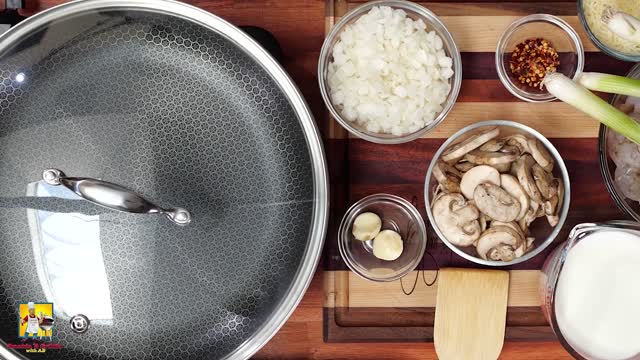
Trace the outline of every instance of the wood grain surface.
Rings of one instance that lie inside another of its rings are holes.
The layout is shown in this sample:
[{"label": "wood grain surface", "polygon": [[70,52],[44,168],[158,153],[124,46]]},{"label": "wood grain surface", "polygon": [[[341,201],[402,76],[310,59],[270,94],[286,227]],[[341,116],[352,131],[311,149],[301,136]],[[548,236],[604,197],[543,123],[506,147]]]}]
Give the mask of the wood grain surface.
[{"label": "wood grain surface", "polygon": [[[187,2],[216,14],[236,25],[256,25],[271,31],[281,43],[285,55],[284,66],[301,90],[325,134],[332,187],[331,197],[334,204],[347,203],[367,194],[384,190],[407,198],[420,193],[430,151],[434,151],[442,140],[436,139],[424,139],[398,148],[373,145],[356,140],[347,142],[340,139],[341,129],[325,123],[324,108],[317,84],[317,61],[328,20],[333,13],[333,3],[322,0],[188,0]],[[417,342],[410,343],[325,343],[323,339],[324,318],[337,318],[325,315],[334,308],[322,308],[328,297],[322,288],[326,281],[321,270],[317,271],[309,289],[297,309],[278,333],[254,358],[261,359],[436,359],[433,343],[424,343],[424,338],[414,332],[407,332],[406,337]],[[579,177],[584,185],[573,190],[573,204],[584,204],[581,211],[596,207],[595,220],[615,217],[620,215],[606,193],[598,174],[594,138],[577,139],[577,151],[566,141],[566,147],[555,141],[563,154],[576,164],[570,171],[572,178]],[[437,14],[454,17],[463,14],[475,14],[479,16],[520,16],[534,12],[547,12],[565,16],[575,16],[575,2],[526,0],[500,3],[481,0],[468,0],[462,3],[445,1],[431,4]],[[465,79],[461,95],[465,102],[498,103],[517,102],[501,87],[491,63],[492,47],[485,41],[483,52],[462,54],[465,59],[486,58],[476,62],[477,66],[465,67]],[[506,342],[500,359],[516,359],[547,360],[571,358],[557,342]],[[379,181],[371,181],[371,175],[350,170],[342,157],[348,150],[354,160],[374,163],[375,154],[397,159],[401,162]],[[28,9],[22,13],[28,15],[61,3],[66,0],[27,0]],[[631,65],[603,57],[597,68],[623,74]],[[391,317],[407,321],[415,320],[415,313],[411,313],[411,307],[400,313],[384,313]],[[594,136],[595,125],[586,123],[576,131]],[[350,174],[356,174],[353,192],[341,191],[351,179]],[[341,266],[331,259],[331,250],[326,250],[327,263],[337,269]],[[369,316],[365,315],[360,321],[365,330]],[[344,8],[349,4],[339,0],[336,8]],[[362,308],[365,314],[371,314],[374,308]],[[440,139],[450,132],[455,129],[451,128],[441,133]],[[569,226],[587,214],[583,214],[567,224]],[[375,340],[375,328],[371,328],[371,338]],[[330,225],[335,229],[335,218]],[[480,95],[476,88],[484,89]],[[564,118],[550,120],[562,122]],[[377,340],[385,341],[384,335]],[[546,131],[557,131],[550,127]],[[327,245],[333,240],[330,236]]]},{"label": "wood grain surface", "polygon": [[[416,287],[415,292],[408,296],[398,290],[398,282],[371,282],[363,279],[351,272],[347,272],[349,276],[348,299],[347,307],[376,307],[380,308],[389,307],[436,307],[436,295],[439,289],[440,279],[431,287],[423,286]],[[508,306],[523,307],[529,306],[534,307],[540,306],[540,298],[537,286],[540,274],[535,270],[515,270],[510,272],[510,279],[508,297]],[[427,279],[433,279],[436,275],[436,271],[425,271]],[[415,271],[407,275],[406,279],[414,279],[417,274]]]},{"label": "wood grain surface", "polygon": [[440,271],[439,284],[434,324],[434,343],[437,354],[440,360],[456,360],[463,359],[494,360],[498,358],[504,343],[507,308],[507,299],[509,291],[509,272],[500,270],[445,268]]},{"label": "wood grain surface", "polygon": [[[407,144],[387,146],[369,143],[346,133],[336,122],[329,120],[328,145],[343,151],[344,158],[332,158],[332,168],[343,173],[332,178],[332,189],[344,203],[341,210],[339,204],[332,204],[335,223],[348,206],[365,196],[381,192],[395,194],[413,202],[426,220],[423,195],[426,170],[435,152],[447,138],[464,126],[483,120],[498,119],[514,120],[534,128],[550,139],[563,158],[571,179],[571,209],[567,220],[555,243],[533,259],[509,268],[512,275],[528,271],[535,276],[514,276],[511,286],[519,295],[524,288],[523,300],[515,295],[508,309],[506,338],[512,340],[545,341],[553,336],[539,308],[537,272],[550,251],[563,240],[574,225],[587,221],[603,221],[624,217],[609,198],[599,172],[597,146],[599,123],[577,110],[557,101],[543,104],[525,103],[512,96],[499,81],[495,67],[495,47],[499,36],[511,22],[522,16],[534,13],[548,13],[562,17],[578,32],[585,48],[585,70],[625,74],[633,64],[617,61],[599,52],[588,39],[578,20],[575,1],[532,2],[467,1],[463,2],[420,2],[439,16],[451,31],[462,54],[462,88],[456,104],[443,123],[422,138]],[[325,272],[325,297],[336,296],[333,304],[327,303],[325,310],[325,338],[331,342],[432,341],[437,285],[428,288],[419,280],[415,297],[403,295],[399,283],[379,284],[363,280],[352,274],[344,275],[345,266],[335,246],[337,239],[330,233],[326,247],[325,270],[336,271],[333,283]],[[418,268],[431,271],[443,266],[478,267],[450,252],[428,225],[429,252],[436,260],[426,257]],[[328,28],[346,12],[364,2],[359,0],[329,0],[327,8],[334,15],[325,23]],[[411,288],[413,274],[405,278]],[[598,94],[607,100],[608,95]]]}]

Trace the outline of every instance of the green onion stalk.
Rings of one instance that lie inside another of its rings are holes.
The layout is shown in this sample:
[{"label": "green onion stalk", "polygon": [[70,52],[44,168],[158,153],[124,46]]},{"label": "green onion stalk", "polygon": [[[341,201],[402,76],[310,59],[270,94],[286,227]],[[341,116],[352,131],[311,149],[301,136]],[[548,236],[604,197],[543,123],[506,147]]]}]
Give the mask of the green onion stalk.
[{"label": "green onion stalk", "polygon": [[622,76],[599,73],[587,72],[582,74],[577,78],[578,83],[591,90],[624,95],[635,97],[640,97],[640,79],[634,79]]},{"label": "green onion stalk", "polygon": [[626,114],[609,104],[593,93],[584,87],[576,83],[561,73],[556,72],[545,75],[543,83],[548,92],[562,101],[572,106],[598,120],[605,125],[636,143],[640,144],[640,124]]}]

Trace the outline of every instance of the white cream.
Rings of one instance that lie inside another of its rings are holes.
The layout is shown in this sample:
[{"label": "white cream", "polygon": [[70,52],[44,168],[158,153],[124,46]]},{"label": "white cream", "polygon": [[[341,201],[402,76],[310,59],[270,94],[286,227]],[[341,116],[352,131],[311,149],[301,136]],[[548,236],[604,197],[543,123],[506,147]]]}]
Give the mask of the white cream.
[{"label": "white cream", "polygon": [[587,236],[575,245],[568,255],[558,281],[555,306],[557,321],[563,335],[571,346],[590,359],[605,360],[619,360],[628,359],[640,353],[640,236],[618,230],[596,232]]}]

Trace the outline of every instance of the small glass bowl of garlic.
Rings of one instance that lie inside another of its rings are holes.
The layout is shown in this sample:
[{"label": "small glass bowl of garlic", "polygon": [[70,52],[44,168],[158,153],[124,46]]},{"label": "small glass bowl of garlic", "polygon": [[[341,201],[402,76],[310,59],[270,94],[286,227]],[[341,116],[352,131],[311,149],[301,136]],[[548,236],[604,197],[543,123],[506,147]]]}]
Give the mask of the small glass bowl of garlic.
[{"label": "small glass bowl of garlic", "polygon": [[341,222],[339,230],[338,242],[340,254],[349,268],[358,275],[368,280],[386,282],[399,279],[415,269],[421,260],[426,248],[427,240],[426,227],[421,215],[413,205],[404,199],[394,195],[386,194],[374,194],[361,199],[348,209]]}]

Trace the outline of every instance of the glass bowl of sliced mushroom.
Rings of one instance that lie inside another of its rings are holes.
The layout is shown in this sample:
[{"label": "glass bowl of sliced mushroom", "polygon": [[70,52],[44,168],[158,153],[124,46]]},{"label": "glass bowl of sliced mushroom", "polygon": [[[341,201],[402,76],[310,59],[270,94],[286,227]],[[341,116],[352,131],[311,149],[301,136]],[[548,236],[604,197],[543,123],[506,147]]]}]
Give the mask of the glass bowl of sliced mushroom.
[{"label": "glass bowl of sliced mushroom", "polygon": [[342,219],[339,230],[338,243],[341,256],[350,269],[363,278],[374,281],[392,281],[397,280],[416,268],[425,252],[427,240],[426,227],[421,215],[413,205],[401,197],[389,194],[374,194],[361,199],[349,208]]},{"label": "glass bowl of sliced mushroom", "polygon": [[437,235],[450,248],[459,255],[475,263],[492,266],[505,266],[523,262],[537,255],[551,244],[560,231],[568,213],[570,197],[569,177],[566,167],[560,155],[550,141],[533,129],[516,122],[501,120],[494,120],[477,123],[463,128],[447,140],[436,153],[427,172],[425,184],[425,201],[428,217]]}]

